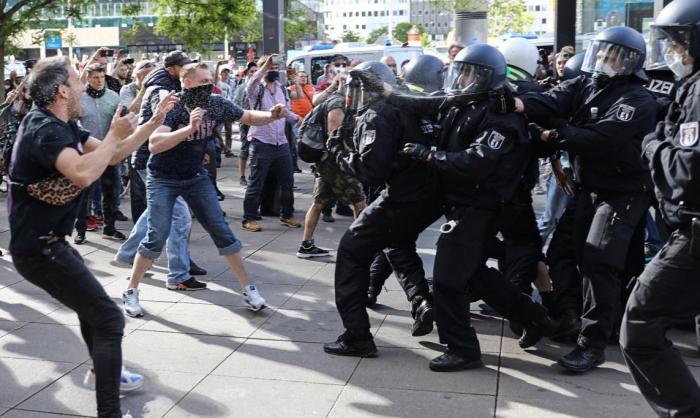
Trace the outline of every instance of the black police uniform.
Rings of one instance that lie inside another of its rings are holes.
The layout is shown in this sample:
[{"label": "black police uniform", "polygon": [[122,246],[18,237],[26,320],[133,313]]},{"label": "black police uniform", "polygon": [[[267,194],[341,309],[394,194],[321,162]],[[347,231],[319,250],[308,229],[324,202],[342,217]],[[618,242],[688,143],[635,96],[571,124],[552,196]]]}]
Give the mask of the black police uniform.
[{"label": "black police uniform", "polygon": [[[436,153],[430,164],[437,168],[439,175],[439,192],[448,207],[447,218],[459,222],[451,233],[441,235],[438,241],[433,276],[433,291],[435,316],[441,343],[447,344],[449,352],[467,360],[480,359],[480,346],[469,317],[465,313],[471,300],[482,299],[506,318],[528,324],[536,323],[546,319],[546,311],[523,294],[498,271],[486,266],[488,244],[496,233],[503,203],[513,198],[531,157],[530,142],[525,120],[522,116],[514,114],[497,114],[490,111],[486,101],[473,104],[449,108],[437,117],[442,130],[442,137]],[[425,99],[402,96],[391,96],[390,100],[404,109],[412,109],[423,114],[435,114],[441,105],[440,98]]]},{"label": "black police uniform", "polygon": [[560,118],[571,122],[556,131],[549,141],[556,148],[568,151],[573,161],[575,178],[580,188],[577,194],[573,225],[574,249],[579,252],[578,257],[583,278],[584,299],[583,303],[582,326],[578,341],[579,347],[594,349],[600,356],[614,330],[616,317],[619,313],[621,281],[633,235],[649,205],[650,180],[648,170],[640,158],[642,137],[653,129],[656,106],[654,99],[637,78],[612,78],[606,87],[599,90],[595,88],[592,80],[580,76],[564,82],[549,92],[521,96],[527,114],[539,118]]},{"label": "black police uniform", "polygon": [[370,326],[366,308],[370,266],[377,252],[387,249],[386,253],[409,300],[419,295],[424,297],[428,296],[428,286],[420,257],[416,253],[415,243],[419,234],[441,216],[441,208],[435,196],[434,178],[427,167],[398,154],[404,142],[416,142],[431,146],[435,140],[430,123],[407,117],[399,109],[382,99],[378,99],[359,111],[359,119],[353,134],[353,151],[347,148],[334,156],[342,169],[359,180],[365,185],[373,188],[386,185],[380,196],[373,201],[360,215],[341,238],[338,250],[335,275],[335,294],[337,307],[346,329],[360,334],[356,337],[366,337]]},{"label": "black police uniform", "polygon": [[647,267],[640,277],[628,302],[623,322],[620,341],[625,359],[642,394],[659,416],[700,417],[700,387],[677,351],[666,337],[667,330],[674,325],[685,323],[700,312],[700,224],[700,198],[696,182],[699,176],[700,160],[700,72],[696,71],[680,88],[661,129],[645,138],[643,152],[651,167],[656,196],[665,220],[673,231],[668,242]]}]

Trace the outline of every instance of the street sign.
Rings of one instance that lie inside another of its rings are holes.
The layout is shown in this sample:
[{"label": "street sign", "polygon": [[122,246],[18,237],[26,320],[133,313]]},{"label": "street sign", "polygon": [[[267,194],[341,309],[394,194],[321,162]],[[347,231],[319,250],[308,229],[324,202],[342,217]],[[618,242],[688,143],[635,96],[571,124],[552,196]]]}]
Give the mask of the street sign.
[{"label": "street sign", "polygon": [[62,47],[62,40],[60,34],[53,34],[51,35],[47,35],[45,38],[45,48],[48,49],[61,49]]}]

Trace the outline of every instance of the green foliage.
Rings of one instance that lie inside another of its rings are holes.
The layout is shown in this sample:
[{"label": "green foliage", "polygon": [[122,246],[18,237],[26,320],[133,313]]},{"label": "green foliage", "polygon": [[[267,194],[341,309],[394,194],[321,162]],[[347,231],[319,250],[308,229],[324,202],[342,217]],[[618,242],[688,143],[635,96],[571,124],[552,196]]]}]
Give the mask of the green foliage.
[{"label": "green foliage", "polygon": [[408,38],[407,32],[414,26],[417,28],[420,34],[427,33],[426,29],[422,25],[418,24],[414,24],[409,22],[404,22],[397,24],[394,28],[392,32],[394,38],[401,42],[406,42]]},{"label": "green foliage", "polygon": [[524,0],[489,0],[488,18],[489,36],[496,37],[509,32],[521,33],[525,33],[529,32],[534,16],[526,11],[526,4]]},{"label": "green foliage", "polygon": [[[284,29],[285,31],[285,43],[288,49],[294,49],[295,45],[295,42],[315,37],[317,34],[317,26],[313,16],[311,16],[313,13],[303,7],[296,8],[291,4],[288,8]],[[294,3],[296,2],[290,1],[290,3]],[[263,38],[261,36],[258,40]]]},{"label": "green foliage", "polygon": [[388,34],[388,27],[385,26],[374,30],[370,32],[366,40],[367,44],[372,44],[376,42],[378,38],[384,35]]},{"label": "green foliage", "polygon": [[361,40],[359,39],[361,39],[359,34],[353,31],[349,30],[345,30],[342,35],[342,41],[345,42],[356,42]]},{"label": "green foliage", "polygon": [[183,43],[188,49],[196,49],[207,43],[222,42],[226,33],[232,34],[249,25],[256,15],[255,0],[156,0],[158,20],[155,29],[156,34],[167,36],[176,41]]}]

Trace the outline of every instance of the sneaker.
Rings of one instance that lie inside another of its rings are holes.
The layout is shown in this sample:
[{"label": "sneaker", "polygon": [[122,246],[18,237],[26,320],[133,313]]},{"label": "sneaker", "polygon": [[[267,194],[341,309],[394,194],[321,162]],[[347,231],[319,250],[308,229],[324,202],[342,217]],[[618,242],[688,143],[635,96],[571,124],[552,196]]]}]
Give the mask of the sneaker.
[{"label": "sneaker", "polygon": [[294,217],[290,218],[282,218],[284,217],[280,218],[280,222],[284,225],[285,225],[291,228],[300,228],[301,226],[301,222],[300,222],[295,218]]},{"label": "sneaker", "polygon": [[139,289],[130,288],[125,291],[122,296],[123,305],[124,311],[127,316],[134,317],[141,317],[145,314],[139,303]]},{"label": "sneaker", "polygon": [[125,241],[127,238],[124,234],[117,230],[104,230],[101,238],[110,239],[121,241]]},{"label": "sneaker", "polygon": [[242,224],[242,228],[246,230],[254,232],[258,232],[262,230],[261,226],[254,220],[243,220]]},{"label": "sneaker", "polygon": [[239,184],[244,187],[248,185],[248,183],[245,177],[246,176],[241,176],[239,180]]},{"label": "sneaker", "polygon": [[331,223],[335,222],[335,219],[331,213],[323,213],[322,216],[322,221],[327,223]]},{"label": "sneaker", "polygon": [[207,284],[199,281],[194,278],[195,277],[190,277],[189,279],[179,284],[175,284],[167,283],[165,287],[169,290],[187,291],[191,291],[202,290],[207,288]]},{"label": "sneaker", "polygon": [[245,301],[249,306],[251,310],[256,311],[256,312],[265,308],[266,301],[260,294],[255,285],[250,284],[244,287],[243,294]]},{"label": "sneaker", "polygon": [[324,249],[319,248],[314,244],[313,240],[309,240],[311,241],[306,241],[301,244],[298,251],[295,255],[299,258],[306,258],[321,257],[330,255],[329,251]]},{"label": "sneaker", "polygon": [[[143,386],[143,376],[139,374],[128,371],[125,367],[122,366],[120,380],[120,392],[125,393],[131,392],[140,388]],[[83,385],[90,387],[94,386],[95,373],[93,368],[89,368],[83,380]]]},{"label": "sneaker", "polygon": [[121,211],[117,210],[114,214],[114,217],[116,221],[125,222],[129,221],[129,218],[124,215]]},{"label": "sneaker", "polygon": [[99,226],[94,218],[90,216],[86,218],[86,223],[85,221],[87,231],[93,231],[97,230],[98,226]]},{"label": "sneaker", "polygon": [[74,239],[74,243],[77,245],[81,245],[85,243],[86,241],[85,233],[83,232],[77,232],[75,237]]},{"label": "sneaker", "polygon": [[133,417],[128,410],[127,413],[123,415],[122,414],[122,418],[133,418]]}]

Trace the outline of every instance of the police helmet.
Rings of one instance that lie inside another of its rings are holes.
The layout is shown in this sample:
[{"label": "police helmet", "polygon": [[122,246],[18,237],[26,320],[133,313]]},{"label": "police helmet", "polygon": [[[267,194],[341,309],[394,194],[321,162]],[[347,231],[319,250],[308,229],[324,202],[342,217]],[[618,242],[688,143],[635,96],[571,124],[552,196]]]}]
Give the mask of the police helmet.
[{"label": "police helmet", "polygon": [[605,76],[611,78],[619,76],[634,75],[643,81],[648,81],[643,68],[646,56],[646,44],[642,35],[632,28],[619,26],[610,27],[599,33],[591,43],[585,54],[581,70],[594,76]]},{"label": "police helmet", "polygon": [[484,92],[501,88],[506,84],[506,60],[500,51],[494,47],[486,44],[473,44],[461,50],[457,55],[449,68],[444,87],[446,93],[473,93]]},{"label": "police helmet", "polygon": [[530,77],[535,75],[540,57],[537,48],[525,39],[516,37],[506,40],[498,49],[504,56],[508,65],[527,72]]},{"label": "police helmet", "polygon": [[581,69],[583,62],[585,53],[578,53],[569,59],[565,64],[562,79],[564,81],[578,77],[581,73]]},{"label": "police helmet", "polygon": [[404,83],[410,90],[427,93],[431,93],[441,89],[443,85],[444,63],[438,58],[431,55],[420,55],[407,63],[404,69]]},{"label": "police helmet", "polygon": [[694,59],[697,64],[700,59],[700,3],[696,0],[675,0],[664,7],[651,26],[650,49],[649,59],[647,63],[647,69],[651,70],[667,68],[673,71],[677,78],[681,79],[693,72],[693,65],[684,63],[686,54]]},{"label": "police helmet", "polygon": [[372,72],[380,78],[386,83],[392,86],[396,86],[396,77],[391,69],[385,64],[378,61],[365,61],[352,68],[358,70],[364,70]]}]

